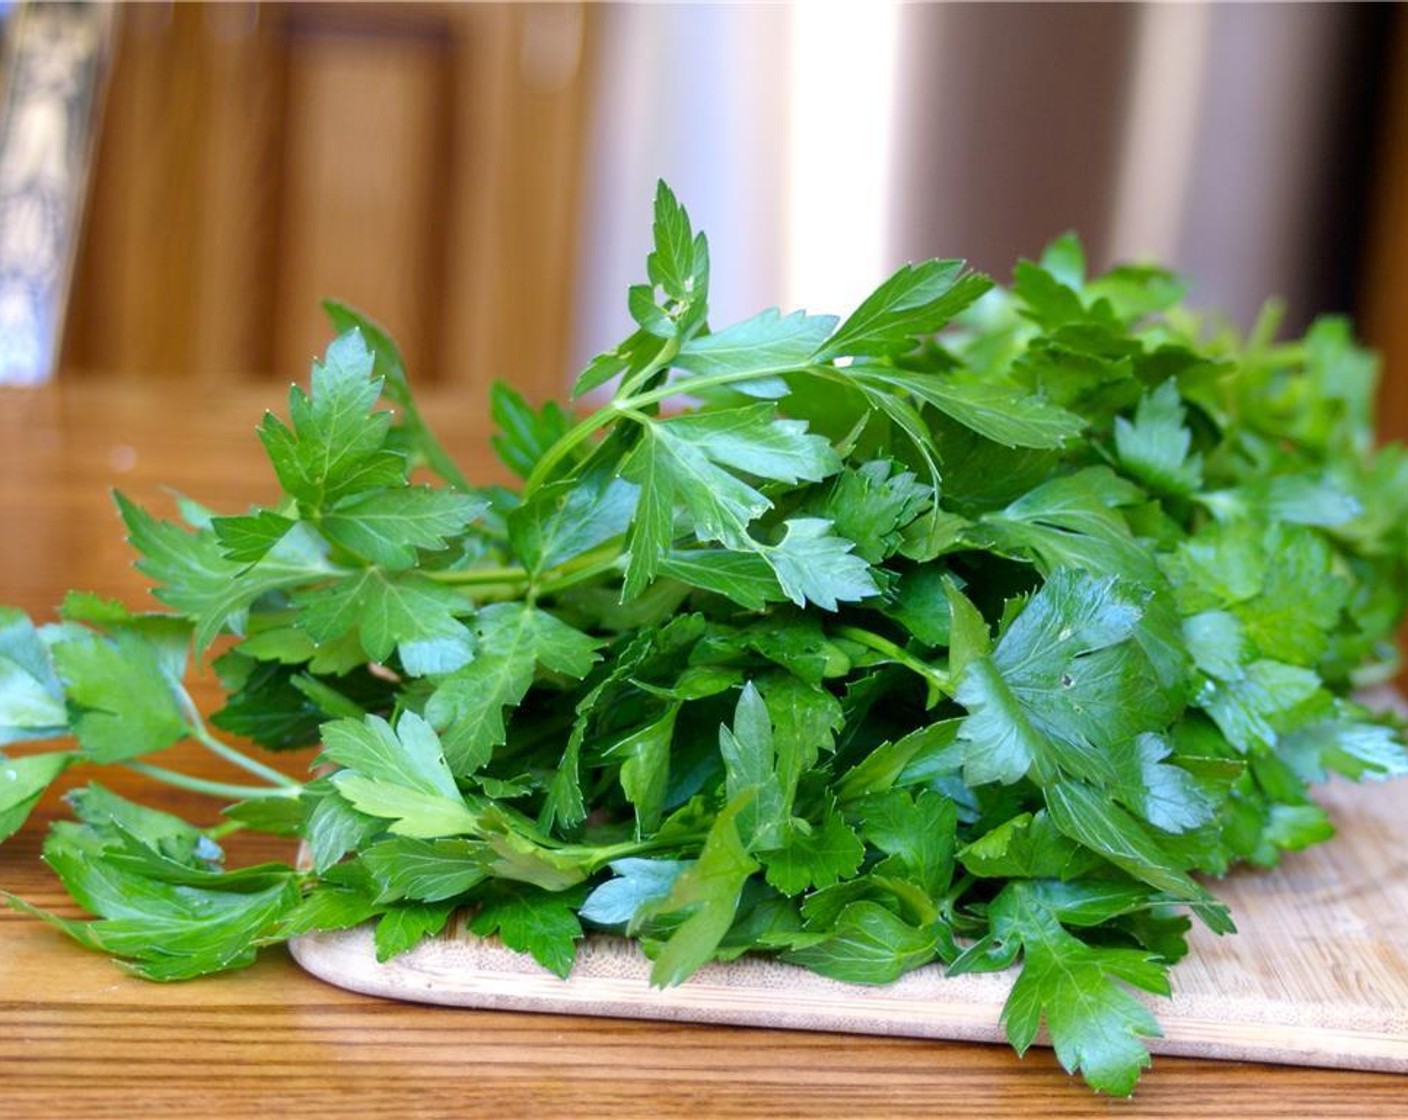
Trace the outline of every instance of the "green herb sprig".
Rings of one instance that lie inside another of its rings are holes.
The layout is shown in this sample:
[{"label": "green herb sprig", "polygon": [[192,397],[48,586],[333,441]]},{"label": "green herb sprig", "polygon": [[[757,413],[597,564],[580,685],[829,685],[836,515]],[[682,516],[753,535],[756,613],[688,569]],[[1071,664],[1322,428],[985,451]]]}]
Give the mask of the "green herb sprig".
[{"label": "green herb sprig", "polygon": [[[877,985],[931,964],[955,973],[1022,966],[1002,1019],[1019,1053],[1045,1023],[1062,1065],[1110,1094],[1132,1091],[1159,1026],[1130,988],[1165,994],[1192,915],[1221,934],[1234,925],[1203,879],[1327,839],[1332,827],[1309,790],[1329,773],[1376,779],[1408,771],[1400,728],[1352,700],[1354,688],[1391,677],[1408,581],[1408,452],[1373,446],[1374,365],[1341,319],[1321,319],[1300,342],[1276,343],[1273,308],[1247,338],[1184,309],[1178,278],[1158,268],[1124,267],[1090,278],[1077,240],[1061,237],[1002,290],[950,259],[904,266],[845,318],[773,311],[712,330],[707,242],[662,183],[646,280],[628,293],[635,333],[587,365],[574,390],[606,401],[581,418],[494,387],[495,447],[522,487],[474,489],[416,411],[398,350],[383,330],[346,305],[327,305],[338,335],[282,419],[269,415],[258,430],[282,492],[273,506],[224,517],[184,501],[176,524],[118,496],[122,518],[165,612],[147,613],[73,593],[50,625],[0,610],[0,744],[54,738],[60,746],[0,761],[0,838],[16,831],[49,783],[76,763],[115,764],[226,801],[224,824],[204,831],[91,784],[69,797],[77,820],[54,825],[43,856],[92,919],[78,922],[21,906],[146,978],[175,980],[250,964],[261,945],[374,920],[378,956],[389,959],[443,928],[452,912],[565,977],[585,930],[631,936],[652,960],[655,984],[679,984],[706,961],[762,952],[841,980]],[[310,863],[225,869],[218,839],[241,827],[301,838]],[[246,770],[249,784],[214,782],[142,760],[187,739]],[[214,648],[225,704],[206,720],[183,689],[188,662]],[[321,744],[315,776],[297,783],[221,736],[279,750]]]}]

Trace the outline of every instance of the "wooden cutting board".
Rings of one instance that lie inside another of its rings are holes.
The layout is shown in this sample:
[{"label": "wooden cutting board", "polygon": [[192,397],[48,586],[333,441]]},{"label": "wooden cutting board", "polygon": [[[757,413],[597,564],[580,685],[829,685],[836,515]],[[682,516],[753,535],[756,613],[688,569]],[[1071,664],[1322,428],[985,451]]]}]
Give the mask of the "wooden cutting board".
[{"label": "wooden cutting board", "polygon": [[[1408,780],[1360,787],[1337,783],[1321,791],[1339,833],[1332,842],[1287,857],[1275,872],[1236,874],[1213,888],[1230,906],[1240,932],[1222,939],[1196,927],[1189,956],[1173,970],[1173,999],[1147,998],[1165,1032],[1150,1048],[1157,1053],[1408,1073]],[[760,958],[707,966],[680,987],[661,991],[648,984],[649,964],[627,941],[595,937],[584,942],[571,978],[563,981],[518,954],[454,928],[383,966],[375,961],[371,931],[367,928],[305,937],[292,945],[293,956],[308,972],[341,988],[397,999],[458,1006],[1001,1042],[999,1014],[1013,979],[1012,972],[946,978],[940,965],[915,971],[890,986],[870,987],[834,982],[798,968]]]}]

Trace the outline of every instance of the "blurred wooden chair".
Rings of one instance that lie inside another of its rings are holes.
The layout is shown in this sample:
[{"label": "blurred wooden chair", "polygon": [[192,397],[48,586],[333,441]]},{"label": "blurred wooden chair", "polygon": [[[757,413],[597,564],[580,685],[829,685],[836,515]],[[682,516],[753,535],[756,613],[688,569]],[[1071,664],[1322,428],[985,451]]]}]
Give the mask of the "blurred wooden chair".
[{"label": "blurred wooden chair", "polygon": [[183,377],[217,384],[244,377],[302,378],[329,335],[319,302],[328,295],[353,303],[385,324],[402,345],[413,380],[481,389],[496,377],[513,381],[531,395],[559,394],[566,382],[580,176],[595,15],[576,4],[240,4],[159,4],[119,5],[120,26],[62,346],[62,376]]}]

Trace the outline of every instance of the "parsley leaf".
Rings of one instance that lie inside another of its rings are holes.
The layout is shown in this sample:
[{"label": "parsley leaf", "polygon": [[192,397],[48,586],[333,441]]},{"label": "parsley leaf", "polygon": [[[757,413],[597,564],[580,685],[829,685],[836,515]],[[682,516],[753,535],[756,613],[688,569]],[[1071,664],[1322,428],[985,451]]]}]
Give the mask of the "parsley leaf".
[{"label": "parsley leaf", "polygon": [[576,943],[584,934],[571,899],[527,886],[501,889],[482,903],[470,924],[471,931],[482,936],[496,933],[507,947],[530,955],[545,968],[564,978],[568,975],[575,957]]},{"label": "parsley leaf", "polygon": [[488,507],[484,499],[449,491],[417,486],[373,491],[350,496],[338,502],[321,520],[321,529],[328,540],[386,569],[404,569],[415,565],[418,549],[439,550],[446,547],[449,539],[465,531],[466,526]]},{"label": "parsley leaf", "polygon": [[385,662],[398,647],[405,656],[409,646],[411,657],[426,652],[423,643],[447,641],[462,651],[459,662],[466,663],[471,655],[468,630],[455,616],[469,613],[473,607],[451,588],[414,573],[400,574],[372,567],[322,586],[299,590],[294,597],[298,626],[321,645],[355,633],[368,659]]},{"label": "parsley leaf", "polygon": [[49,651],[30,619],[21,612],[12,608],[0,608],[0,747],[9,742],[46,738],[65,733],[69,722],[62,686],[55,672]]},{"label": "parsley leaf", "polygon": [[638,491],[632,484],[602,471],[573,480],[544,487],[529,501],[514,509],[507,518],[510,540],[516,554],[530,573],[537,575],[567,562],[623,534],[629,525],[636,506]]},{"label": "parsley leaf", "polygon": [[1128,1095],[1150,1058],[1142,1039],[1161,1035],[1153,1015],[1121,985],[1128,985],[1163,995],[1169,991],[1164,969],[1153,957],[1137,950],[1090,946],[1069,934],[1026,884],[1012,883],[993,904],[993,923],[1000,936],[1021,941],[1024,965],[1002,1012],[1008,1038],[1020,1054],[1027,1051],[1044,1017],[1059,1061],[1069,1072],[1081,1071],[1092,1088],[1117,1095]]},{"label": "parsley leaf", "polygon": [[477,649],[473,660],[441,681],[426,705],[426,717],[440,730],[452,770],[458,775],[469,775],[486,763],[495,747],[504,744],[507,734],[502,708],[519,704],[532,684],[539,668],[573,679],[582,679],[597,659],[597,642],[548,613],[526,604],[504,603],[487,606],[473,620]]},{"label": "parsley leaf", "polygon": [[203,651],[224,629],[242,635],[251,606],[265,595],[337,574],[338,569],[327,560],[325,548],[312,532],[299,525],[285,535],[259,561],[247,566],[227,559],[213,530],[187,531],[170,522],[159,521],[120,494],[115,497],[129,532],[129,540],[141,555],[137,567],[158,582],[157,597],[193,621],[195,647]]},{"label": "parsley leaf", "polygon": [[919,481],[914,473],[902,469],[892,460],[874,460],[853,468],[848,468],[837,475],[824,500],[815,505],[818,516],[830,522],[838,536],[855,543],[855,553],[869,565],[877,565],[900,550],[905,530],[936,500],[933,488]]},{"label": "parsley leaf", "polygon": [[854,546],[850,541],[833,533],[831,523],[818,518],[794,518],[783,523],[784,534],[777,544],[765,548],[762,553],[785,594],[799,607],[812,603],[824,610],[836,611],[840,602],[858,601],[878,593],[879,588],[864,557],[852,554]]},{"label": "parsley leaf", "polygon": [[889,390],[904,390],[921,402],[932,406],[964,426],[1003,446],[1039,448],[1059,447],[1085,426],[1079,417],[1028,393],[1020,386],[995,379],[917,372],[893,368],[877,369],[866,366],[853,366],[848,371],[851,376],[865,384]]},{"label": "parsley leaf", "polygon": [[310,509],[322,509],[348,494],[381,486],[393,486],[403,482],[407,465],[401,456],[384,448],[393,417],[385,411],[371,411],[381,393],[382,382],[372,377],[374,357],[358,330],[341,335],[328,347],[324,361],[313,363],[311,394],[293,386],[288,400],[292,427],[268,413],[258,432],[284,490]]},{"label": "parsley leaf", "polygon": [[937,944],[936,932],[912,926],[878,902],[861,899],[845,907],[827,938],[784,954],[788,961],[834,979],[863,984],[884,984],[933,959]]},{"label": "parsley leaf", "polygon": [[648,908],[654,917],[683,912],[687,915],[657,952],[650,980],[659,987],[677,984],[710,959],[734,919],[745,882],[760,868],[758,862],[748,854],[736,820],[751,801],[752,790],[731,801],[715,818],[696,861],[675,879],[668,895]]},{"label": "parsley leaf", "polygon": [[1177,496],[1187,496],[1200,488],[1202,480],[1202,463],[1199,455],[1190,451],[1193,436],[1185,424],[1185,410],[1174,382],[1167,381],[1141,399],[1132,421],[1122,417],[1116,417],[1114,432],[1117,451],[1122,466],[1136,479],[1157,492]]},{"label": "parsley leaf", "polygon": [[455,907],[444,903],[405,903],[387,908],[378,921],[373,935],[377,962],[384,962],[413,948],[425,938],[442,931]]},{"label": "parsley leaf", "polygon": [[1062,772],[1108,785],[1115,779],[1107,751],[1147,726],[1164,726],[1179,711],[1179,698],[1160,689],[1149,662],[1133,639],[1142,615],[1138,602],[1112,578],[1100,580],[1066,569],[1058,570],[1018,615],[989,656],[968,663],[954,696],[969,712],[958,734],[965,747],[965,776],[971,785],[990,781],[1013,782],[1029,774],[1044,785],[1056,782]]},{"label": "parsley leaf", "polygon": [[53,659],[72,709],[72,727],[86,756],[97,762],[114,762],[161,749],[188,735],[189,726],[176,681],[164,667],[154,646],[139,635],[121,631],[111,637],[74,627],[52,646]]},{"label": "parsley leaf", "polygon": [[[760,380],[804,368],[818,348],[835,327],[836,321],[833,316],[810,316],[798,311],[784,316],[775,308],[712,334],[695,336],[682,346],[674,364],[679,368],[702,376],[747,374]],[[785,395],[788,387],[769,381],[765,387],[740,381],[739,390],[754,395]],[[686,378],[681,387],[689,386]]]},{"label": "parsley leaf", "polygon": [[629,540],[630,558],[624,582],[627,596],[638,594],[656,575],[662,556],[673,550],[677,504],[684,508],[698,540],[720,542],[733,551],[760,551],[760,545],[748,534],[749,525],[773,506],[771,501],[738,473],[789,484],[802,480],[819,481],[840,469],[840,460],[824,438],[808,433],[802,422],[776,419],[772,405],[762,404],[742,408],[684,415],[669,421],[646,420],[644,439],[623,465],[623,477],[640,487],[639,501]]},{"label": "parsley leaf", "polygon": [[387,829],[397,835],[428,839],[480,832],[481,818],[459,793],[439,742],[432,728],[413,712],[403,713],[395,729],[380,717],[370,716],[363,721],[341,719],[323,726],[324,758],[344,767],[330,779],[339,794],[361,813],[391,822]]},{"label": "parsley leaf", "polygon": [[15,759],[0,758],[0,841],[16,833],[47,788],[74,760],[70,752],[48,752]]},{"label": "parsley leaf", "polygon": [[814,355],[818,361],[845,355],[851,357],[902,354],[913,348],[917,337],[934,333],[991,287],[991,281],[977,274],[964,272],[964,262],[959,260],[936,260],[904,265],[875,291],[836,331]]}]

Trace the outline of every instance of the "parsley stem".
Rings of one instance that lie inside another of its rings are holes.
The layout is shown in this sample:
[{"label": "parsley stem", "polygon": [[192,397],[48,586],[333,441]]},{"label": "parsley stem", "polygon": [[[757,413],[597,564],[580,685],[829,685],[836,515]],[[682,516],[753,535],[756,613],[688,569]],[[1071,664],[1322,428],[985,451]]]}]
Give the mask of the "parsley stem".
[{"label": "parsley stem", "polygon": [[194,738],[214,754],[255,776],[260,777],[277,785],[292,789],[301,789],[301,783],[277,770],[249,757],[242,752],[217,739],[207,730],[203,724],[198,722],[190,730]]},{"label": "parsley stem", "polygon": [[294,799],[301,794],[301,786],[260,787],[239,785],[209,780],[181,773],[151,764],[137,761],[129,761],[123,764],[132,770],[172,786],[229,800],[241,800],[283,798]]},{"label": "parsley stem", "polygon": [[501,566],[460,570],[424,571],[419,574],[434,581],[459,586],[490,586],[511,583],[518,584],[528,582],[530,577],[526,569],[520,566]]},{"label": "parsley stem", "polygon": [[464,571],[427,571],[421,574],[438,582],[458,586],[535,585],[536,595],[552,594],[609,571],[620,562],[621,550],[619,544],[609,543],[587,552],[546,572],[540,581],[524,567],[512,566],[477,568]]},{"label": "parsley stem", "polygon": [[[569,430],[543,455],[525,481],[523,493],[526,498],[547,481],[563,459],[594,433],[624,415],[641,422],[648,422],[649,418],[638,410],[672,397],[698,390],[755,380],[792,371],[788,369],[736,371],[692,378],[684,384],[670,383],[637,394],[614,400],[590,414]],[[673,360],[678,350],[678,344],[673,350],[666,349],[656,361],[654,370],[648,372],[645,381]]]},{"label": "parsley stem", "polygon": [[564,567],[561,575],[551,579],[544,580],[537,585],[536,592],[539,596],[554,594],[613,570],[620,565],[622,554],[617,547],[610,554],[583,566],[569,565]]},{"label": "parsley stem", "polygon": [[797,366],[784,368],[735,371],[691,378],[683,383],[675,382],[639,394],[619,402],[619,409],[640,409],[667,399],[673,396],[688,395],[698,390],[722,387],[743,382],[778,376],[784,373],[801,371]]},{"label": "parsley stem", "polygon": [[279,771],[255,760],[218,739],[210,733],[195,702],[183,686],[177,689],[177,698],[187,719],[187,731],[190,736],[213,753],[249,773],[278,785],[294,788],[302,788],[298,782]]},{"label": "parsley stem", "polygon": [[665,838],[654,838],[637,841],[626,841],[616,844],[599,847],[580,845],[565,845],[555,850],[560,854],[585,858],[592,873],[614,860],[636,856],[655,851],[690,848],[707,840],[707,831],[693,834],[675,835]]},{"label": "parsley stem", "polygon": [[654,360],[634,375],[628,374],[622,378],[614,399],[619,400],[630,397],[638,387],[649,384],[662,375],[667,375],[670,368],[681,349],[682,343],[681,337],[677,334],[665,341]]},{"label": "parsley stem", "polygon": [[949,696],[953,696],[953,682],[948,672],[935,666],[929,665],[890,640],[862,628],[850,626],[839,626],[832,631],[835,635],[861,644],[881,654],[893,662],[911,670],[928,682],[931,692]]},{"label": "parsley stem", "polygon": [[643,427],[652,423],[653,418],[636,407],[632,401],[619,407],[618,411],[620,415],[630,418]]},{"label": "parsley stem", "polygon": [[[525,481],[523,492],[525,500],[550,479],[558,465],[583,442],[600,429],[618,419],[624,410],[671,396],[675,391],[666,387],[637,396],[614,400],[585,417],[554,443],[537,463]],[[677,337],[667,341],[653,362],[637,375],[634,384],[647,383],[658,374],[667,371],[679,352],[680,342]]]},{"label": "parsley stem", "polygon": [[552,445],[534,467],[524,482],[523,495],[525,500],[550,479],[552,472],[579,445],[599,429],[612,421],[619,411],[613,403],[592,413],[569,430]]}]

